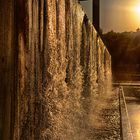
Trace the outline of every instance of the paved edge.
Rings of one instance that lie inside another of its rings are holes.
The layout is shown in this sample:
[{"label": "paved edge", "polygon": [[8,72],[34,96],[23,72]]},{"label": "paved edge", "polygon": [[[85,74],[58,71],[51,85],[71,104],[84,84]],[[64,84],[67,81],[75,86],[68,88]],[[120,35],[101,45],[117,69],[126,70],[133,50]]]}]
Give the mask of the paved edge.
[{"label": "paved edge", "polygon": [[120,110],[121,122],[122,136],[122,140],[133,140],[133,136],[132,132],[131,125],[129,118],[128,111],[124,95],[123,87],[121,85],[118,90],[120,98]]}]

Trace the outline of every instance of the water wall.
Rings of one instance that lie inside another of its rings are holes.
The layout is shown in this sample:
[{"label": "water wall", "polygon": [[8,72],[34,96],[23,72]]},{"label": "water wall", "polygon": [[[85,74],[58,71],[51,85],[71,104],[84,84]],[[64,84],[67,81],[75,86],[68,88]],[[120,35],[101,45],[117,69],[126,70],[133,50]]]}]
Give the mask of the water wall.
[{"label": "water wall", "polygon": [[12,0],[13,1],[7,0],[7,4],[4,0],[0,10],[1,17],[0,30],[1,39],[0,40],[0,62],[1,66],[0,73],[1,82],[0,87],[0,100],[6,102],[0,102],[0,108],[4,110],[0,112],[0,127],[1,133],[0,137],[6,140],[90,140],[90,130],[95,123],[93,119],[97,109],[99,110],[100,99],[110,94],[111,86],[111,57],[98,34],[77,0]]}]

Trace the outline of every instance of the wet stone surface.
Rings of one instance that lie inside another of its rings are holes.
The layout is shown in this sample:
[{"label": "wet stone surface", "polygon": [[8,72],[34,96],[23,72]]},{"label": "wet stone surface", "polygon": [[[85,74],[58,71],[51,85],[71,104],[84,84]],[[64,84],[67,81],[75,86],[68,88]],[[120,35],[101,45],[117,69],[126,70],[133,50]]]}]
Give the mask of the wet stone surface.
[{"label": "wet stone surface", "polygon": [[104,102],[106,102],[106,104],[103,109],[101,109],[100,113],[99,111],[98,122],[100,122],[100,125],[94,127],[93,130],[93,135],[92,139],[95,140],[118,140],[122,139],[120,137],[120,120],[119,103],[119,97],[116,90],[114,90],[114,93],[105,99],[104,98]]},{"label": "wet stone surface", "polygon": [[129,119],[131,127],[131,131],[133,136],[133,140],[139,140],[140,138],[140,87],[138,86],[126,86],[128,87],[124,87],[124,91],[126,103],[127,106]]}]

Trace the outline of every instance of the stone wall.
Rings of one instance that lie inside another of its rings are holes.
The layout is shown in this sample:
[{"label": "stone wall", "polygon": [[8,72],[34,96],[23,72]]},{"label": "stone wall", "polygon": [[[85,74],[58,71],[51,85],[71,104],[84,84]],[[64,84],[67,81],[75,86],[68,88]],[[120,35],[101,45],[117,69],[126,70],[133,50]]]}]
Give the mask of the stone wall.
[{"label": "stone wall", "polygon": [[[51,140],[90,140],[90,131],[95,122],[92,119],[95,113],[96,107],[102,97],[107,96],[111,87],[111,57],[97,33],[92,24],[88,19],[77,0],[29,0],[31,1],[23,0],[16,0],[10,6],[15,9],[9,12],[14,13],[12,17],[12,26],[7,23],[7,20],[3,20],[3,24],[6,22],[8,27],[13,34],[9,37],[14,39],[13,41],[2,48],[4,44],[0,43],[2,54],[6,52],[5,58],[6,57],[12,61],[6,64],[0,71],[0,77],[9,79],[11,83],[6,85],[13,90],[7,91],[8,97],[2,97],[2,99],[8,100],[11,107],[7,106],[5,110],[11,112],[11,115],[7,114],[9,119],[9,123],[5,123],[1,126],[2,128],[10,126],[10,130],[5,129],[3,135],[8,132],[9,135],[4,140]],[[7,78],[4,74],[4,68],[9,69],[5,72],[14,75]],[[3,95],[7,87],[3,86],[0,93]],[[1,14],[5,17],[6,11],[1,10]],[[0,81],[5,85],[7,81]],[[3,56],[0,63],[3,64]],[[5,42],[5,38],[0,39]],[[0,28],[0,32],[4,29]]]}]

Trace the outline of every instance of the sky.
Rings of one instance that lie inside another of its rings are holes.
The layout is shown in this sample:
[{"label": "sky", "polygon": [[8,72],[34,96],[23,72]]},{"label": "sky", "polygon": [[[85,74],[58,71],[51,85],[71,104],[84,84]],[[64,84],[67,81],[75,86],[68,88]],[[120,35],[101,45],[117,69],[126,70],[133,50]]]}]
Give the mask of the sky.
[{"label": "sky", "polygon": [[136,31],[137,28],[140,28],[140,0],[100,0],[100,26],[104,33],[112,30],[116,32],[132,31]]},{"label": "sky", "polygon": [[80,1],[80,2],[82,5],[90,20],[92,21],[93,14],[92,11],[92,1],[94,0],[88,0],[84,1]]}]

